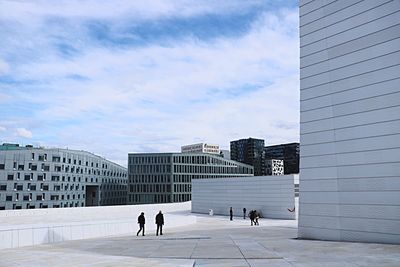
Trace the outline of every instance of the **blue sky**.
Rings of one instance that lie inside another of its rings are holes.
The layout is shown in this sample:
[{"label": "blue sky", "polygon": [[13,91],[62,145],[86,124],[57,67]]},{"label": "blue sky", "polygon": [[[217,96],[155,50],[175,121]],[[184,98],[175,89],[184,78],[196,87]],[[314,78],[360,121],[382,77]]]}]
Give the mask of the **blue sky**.
[{"label": "blue sky", "polygon": [[162,152],[179,151],[181,145],[197,142],[218,143],[222,148],[229,149],[229,141],[241,138],[254,137],[265,139],[267,144],[299,141],[299,57],[297,1],[261,0],[198,1],[176,0],[126,1],[65,0],[55,1],[13,1],[1,0],[0,8],[0,142],[12,142],[45,146],[88,150],[126,166],[127,152]]}]

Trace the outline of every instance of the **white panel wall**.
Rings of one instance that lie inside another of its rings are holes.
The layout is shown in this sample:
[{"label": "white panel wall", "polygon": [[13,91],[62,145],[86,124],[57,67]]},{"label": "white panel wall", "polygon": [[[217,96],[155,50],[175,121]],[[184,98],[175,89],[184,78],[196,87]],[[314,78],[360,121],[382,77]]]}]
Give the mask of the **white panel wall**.
[{"label": "white panel wall", "polygon": [[229,208],[233,207],[235,217],[243,217],[243,208],[247,208],[247,213],[251,210],[261,211],[262,216],[267,218],[286,219],[295,219],[297,215],[293,212],[289,212],[287,208],[291,209],[295,206],[294,189],[295,175],[286,175],[282,176],[260,176],[236,178],[202,179],[192,179],[192,212],[197,213],[208,213],[209,209],[213,209],[214,214],[225,215],[229,215]]},{"label": "white panel wall", "polygon": [[120,235],[134,235],[138,229],[137,218],[141,212],[145,212],[146,223],[145,225],[146,235],[155,235],[155,217],[159,210],[163,211],[165,220],[164,231],[167,235],[169,229],[196,223],[196,217],[189,214],[190,202],[178,203],[139,205],[114,206],[94,207],[73,208],[53,209],[37,209],[0,211],[0,249],[13,248],[73,240],[95,238]]},{"label": "white panel wall", "polygon": [[299,237],[320,239],[393,243],[400,243],[400,1],[378,0],[331,0],[319,1],[302,0],[300,4],[300,13],[301,117],[301,143],[300,199],[299,220]]}]

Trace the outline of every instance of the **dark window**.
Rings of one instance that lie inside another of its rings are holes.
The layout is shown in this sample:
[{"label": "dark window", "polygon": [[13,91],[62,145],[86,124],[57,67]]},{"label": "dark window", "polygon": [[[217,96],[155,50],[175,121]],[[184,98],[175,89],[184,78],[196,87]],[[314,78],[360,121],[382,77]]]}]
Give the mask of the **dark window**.
[{"label": "dark window", "polygon": [[12,196],[11,195],[7,195],[6,197],[6,201],[12,201]]},{"label": "dark window", "polygon": [[7,185],[0,185],[0,191],[6,191],[7,189]]},{"label": "dark window", "polygon": [[4,170],[5,168],[5,164],[0,164],[0,170]]},{"label": "dark window", "polygon": [[7,176],[7,180],[13,180],[14,179],[14,175],[13,174],[10,174]]}]

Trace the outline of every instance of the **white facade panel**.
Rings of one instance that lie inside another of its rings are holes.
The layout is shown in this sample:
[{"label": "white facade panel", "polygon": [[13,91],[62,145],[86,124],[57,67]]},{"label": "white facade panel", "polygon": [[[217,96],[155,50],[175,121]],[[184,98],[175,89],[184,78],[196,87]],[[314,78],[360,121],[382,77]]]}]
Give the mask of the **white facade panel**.
[{"label": "white facade panel", "polygon": [[199,213],[208,213],[211,208],[214,212],[214,214],[229,215],[229,210],[231,206],[234,212],[234,216],[243,218],[243,208],[246,208],[247,212],[254,209],[261,213],[262,217],[281,219],[295,219],[295,212],[287,211],[295,206],[294,184],[296,175],[282,175],[280,176],[262,176],[235,178],[205,179],[198,179],[192,180],[192,212]]},{"label": "white facade panel", "polygon": [[348,1],[340,0],[332,2],[320,1],[301,2],[300,8],[301,64],[301,117],[300,135],[301,151],[299,227],[299,237],[319,239],[371,242],[400,243],[400,46],[400,2],[384,0]]}]

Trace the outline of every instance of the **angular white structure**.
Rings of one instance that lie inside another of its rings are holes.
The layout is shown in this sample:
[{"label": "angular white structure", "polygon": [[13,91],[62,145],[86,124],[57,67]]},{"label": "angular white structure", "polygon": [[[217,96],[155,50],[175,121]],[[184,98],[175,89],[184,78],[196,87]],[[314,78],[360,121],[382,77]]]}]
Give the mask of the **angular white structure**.
[{"label": "angular white structure", "polygon": [[282,175],[280,176],[267,176],[239,177],[212,179],[196,179],[192,180],[192,212],[197,213],[208,213],[211,208],[216,215],[229,215],[229,208],[233,207],[234,217],[243,218],[243,208],[246,208],[247,213],[251,210],[257,210],[264,217],[278,219],[296,219],[296,214],[293,209],[295,205],[295,190],[294,185],[297,179],[297,175]]},{"label": "angular white structure", "polygon": [[301,150],[299,232],[299,237],[332,240],[395,243],[400,243],[400,1],[374,0],[358,1],[354,0],[324,1],[302,0],[300,6],[301,123]]}]

